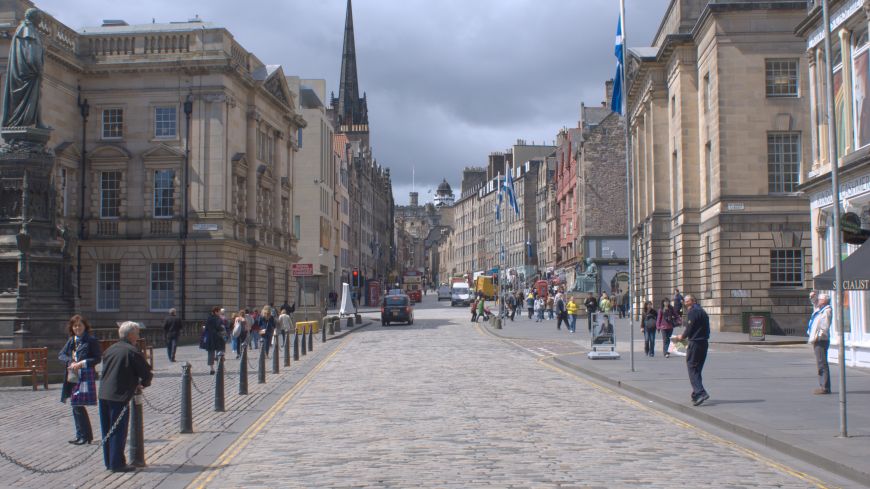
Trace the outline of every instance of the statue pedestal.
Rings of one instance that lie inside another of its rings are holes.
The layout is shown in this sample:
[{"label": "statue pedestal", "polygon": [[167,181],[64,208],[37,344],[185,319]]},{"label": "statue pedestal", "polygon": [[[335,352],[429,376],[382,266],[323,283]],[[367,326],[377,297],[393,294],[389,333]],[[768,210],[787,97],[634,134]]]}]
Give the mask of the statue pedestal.
[{"label": "statue pedestal", "polygon": [[[0,348],[23,347],[49,347],[49,358],[53,357],[67,340],[66,324],[73,313],[72,272],[70,258],[55,226],[56,206],[56,192],[52,179],[54,157],[39,142],[40,133],[35,141],[24,136],[48,130],[30,128],[22,133],[22,138],[0,146]],[[62,365],[58,362],[48,361],[50,373],[62,373]],[[4,128],[2,132],[6,138],[8,129],[17,130],[17,128]]]}]

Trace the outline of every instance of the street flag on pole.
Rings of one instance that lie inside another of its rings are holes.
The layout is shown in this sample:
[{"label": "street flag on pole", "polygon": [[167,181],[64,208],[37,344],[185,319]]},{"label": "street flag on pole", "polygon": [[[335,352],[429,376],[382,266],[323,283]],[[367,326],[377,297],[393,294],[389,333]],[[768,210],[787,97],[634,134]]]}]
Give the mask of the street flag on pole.
[{"label": "street flag on pole", "polygon": [[516,194],[512,176],[513,170],[512,168],[507,174],[507,176],[504,187],[506,192],[508,195],[508,203],[518,216],[520,215],[520,211],[516,197]]},{"label": "street flag on pole", "polygon": [[624,84],[622,79],[624,59],[624,47],[623,24],[622,12],[620,12],[617,27],[615,41],[615,48],[614,53],[617,60],[616,75],[614,79],[612,95],[610,106],[611,110],[622,115],[623,113],[622,101],[623,97],[623,86]]}]

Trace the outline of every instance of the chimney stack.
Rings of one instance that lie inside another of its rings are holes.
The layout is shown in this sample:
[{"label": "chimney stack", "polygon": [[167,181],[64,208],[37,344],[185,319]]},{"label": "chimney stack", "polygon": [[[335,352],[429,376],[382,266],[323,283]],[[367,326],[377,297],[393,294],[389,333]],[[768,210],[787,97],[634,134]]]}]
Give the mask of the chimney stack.
[{"label": "chimney stack", "polygon": [[415,207],[418,206],[418,192],[410,192],[410,205]]},{"label": "chimney stack", "polygon": [[605,99],[602,104],[603,107],[607,107],[610,102],[612,98],[613,92],[614,81],[615,80],[611,79],[605,82]]}]

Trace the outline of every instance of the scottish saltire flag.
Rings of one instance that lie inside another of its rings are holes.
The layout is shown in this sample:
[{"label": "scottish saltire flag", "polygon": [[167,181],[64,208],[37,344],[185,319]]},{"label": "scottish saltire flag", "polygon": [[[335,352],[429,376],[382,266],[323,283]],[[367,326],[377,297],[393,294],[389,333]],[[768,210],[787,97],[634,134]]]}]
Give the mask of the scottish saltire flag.
[{"label": "scottish saltire flag", "polygon": [[622,14],[620,13],[617,26],[615,42],[615,48],[614,53],[617,60],[616,73],[614,80],[612,95],[610,106],[611,110],[622,115],[623,113],[622,107],[623,89],[623,82],[622,78],[624,57],[624,38],[622,28]]},{"label": "scottish saltire flag", "polygon": [[517,202],[516,195],[512,175],[513,171],[512,170],[508,172],[504,188],[508,195],[508,202],[511,207],[515,212],[518,216],[520,214],[520,210]]}]

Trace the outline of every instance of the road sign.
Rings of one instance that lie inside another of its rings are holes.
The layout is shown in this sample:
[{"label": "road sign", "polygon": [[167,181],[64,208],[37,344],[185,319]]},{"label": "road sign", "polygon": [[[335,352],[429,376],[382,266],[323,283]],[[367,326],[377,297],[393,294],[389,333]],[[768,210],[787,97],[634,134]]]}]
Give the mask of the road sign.
[{"label": "road sign", "polygon": [[313,276],[313,264],[305,264],[295,263],[297,264],[292,264],[291,269],[292,275],[295,277]]}]

